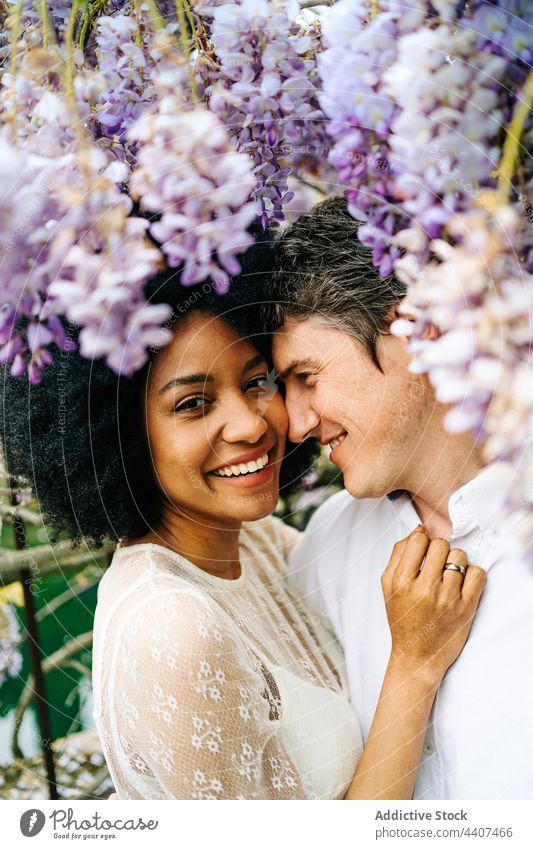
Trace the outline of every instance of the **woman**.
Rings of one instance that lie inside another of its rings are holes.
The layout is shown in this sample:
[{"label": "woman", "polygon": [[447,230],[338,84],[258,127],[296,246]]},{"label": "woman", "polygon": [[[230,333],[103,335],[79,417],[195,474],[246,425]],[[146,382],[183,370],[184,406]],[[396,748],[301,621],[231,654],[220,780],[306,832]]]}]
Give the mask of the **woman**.
[{"label": "woman", "polygon": [[[119,798],[228,799],[411,798],[430,707],[443,674],[462,649],[484,584],[484,571],[471,565],[466,572],[443,570],[447,561],[466,566],[466,556],[440,539],[430,542],[422,528],[396,545],[382,580],[392,634],[392,652],[373,726],[364,753],[356,717],[349,703],[340,650],[324,622],[294,597],[283,581],[284,564],[298,533],[272,516],[281,483],[297,478],[309,447],[286,446],[287,418],[282,396],[270,379],[269,353],[252,308],[269,257],[267,247],[256,247],[246,254],[243,274],[223,298],[204,285],[182,291],[168,272],[153,280],[147,294],[151,301],[173,304],[173,340],[164,348],[152,351],[149,363],[132,379],[117,378],[100,363],[89,363],[74,353],[46,372],[41,386],[28,389],[21,380],[5,379],[5,446],[9,470],[32,481],[48,523],[75,540],[87,538],[97,544],[109,536],[121,541],[100,583],[94,630],[93,672],[94,718]],[[66,394],[67,427],[57,428],[59,390]]]}]

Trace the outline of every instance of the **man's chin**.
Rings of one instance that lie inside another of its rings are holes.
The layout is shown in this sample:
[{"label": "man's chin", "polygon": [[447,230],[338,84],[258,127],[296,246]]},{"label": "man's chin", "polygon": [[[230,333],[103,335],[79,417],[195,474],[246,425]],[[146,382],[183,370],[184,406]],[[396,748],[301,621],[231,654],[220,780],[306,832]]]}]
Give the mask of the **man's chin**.
[{"label": "man's chin", "polygon": [[354,498],[359,499],[375,499],[384,497],[388,494],[388,490],[381,482],[373,480],[368,480],[362,481],[352,474],[344,472],[344,487],[349,494]]}]

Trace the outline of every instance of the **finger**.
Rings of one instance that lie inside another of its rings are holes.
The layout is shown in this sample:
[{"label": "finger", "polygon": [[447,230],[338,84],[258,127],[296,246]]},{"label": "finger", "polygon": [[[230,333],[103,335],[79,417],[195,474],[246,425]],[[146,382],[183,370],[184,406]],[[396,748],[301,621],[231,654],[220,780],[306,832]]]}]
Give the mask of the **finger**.
[{"label": "finger", "polygon": [[408,538],[404,549],[394,573],[393,580],[394,584],[401,586],[408,581],[414,579],[418,576],[423,561],[430,543],[428,535],[422,530],[417,529]]},{"label": "finger", "polygon": [[450,550],[443,568],[442,579],[443,591],[449,598],[460,596],[466,572],[463,574],[458,571],[450,569],[446,569],[446,564],[452,564],[462,566],[468,568],[468,558],[466,553],[461,549],[456,548]]},{"label": "finger", "polygon": [[433,586],[442,582],[443,569],[449,554],[450,548],[449,544],[445,539],[439,538],[435,538],[430,543],[427,551],[423,568],[420,574],[419,580],[424,584],[428,586]]},{"label": "finger", "polygon": [[465,551],[459,548],[450,549],[446,562],[447,563],[453,563],[457,565],[461,565],[466,567],[468,564],[468,557]]},{"label": "finger", "polygon": [[395,543],[388,563],[382,575],[381,581],[383,589],[388,593],[390,592],[392,577],[404,551],[408,537]]},{"label": "finger", "polygon": [[423,525],[418,525],[411,533],[404,538],[396,542],[391,553],[388,563],[382,575],[381,579],[382,587],[386,595],[390,595],[392,579],[409,538],[415,533],[423,530]]},{"label": "finger", "polygon": [[469,565],[466,572],[462,585],[461,592],[461,596],[465,602],[477,606],[487,580],[487,572],[479,566]]},{"label": "finger", "polygon": [[393,548],[387,569],[390,567],[394,572],[400,560],[408,540],[408,537],[397,541]]}]

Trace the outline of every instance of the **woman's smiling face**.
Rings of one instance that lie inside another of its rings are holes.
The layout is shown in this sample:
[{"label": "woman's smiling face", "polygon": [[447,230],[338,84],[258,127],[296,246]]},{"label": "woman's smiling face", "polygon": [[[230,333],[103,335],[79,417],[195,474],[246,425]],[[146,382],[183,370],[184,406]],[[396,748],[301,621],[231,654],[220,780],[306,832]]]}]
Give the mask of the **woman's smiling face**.
[{"label": "woman's smiling face", "polygon": [[168,499],[163,510],[177,509],[180,514],[200,523],[207,521],[211,527],[231,527],[269,515],[275,508],[278,497],[280,464],[283,457],[288,421],[283,399],[269,378],[269,365],[257,349],[220,318],[195,311],[177,321],[173,340],[156,354],[151,364],[145,389],[144,410],[150,449],[159,487]]}]

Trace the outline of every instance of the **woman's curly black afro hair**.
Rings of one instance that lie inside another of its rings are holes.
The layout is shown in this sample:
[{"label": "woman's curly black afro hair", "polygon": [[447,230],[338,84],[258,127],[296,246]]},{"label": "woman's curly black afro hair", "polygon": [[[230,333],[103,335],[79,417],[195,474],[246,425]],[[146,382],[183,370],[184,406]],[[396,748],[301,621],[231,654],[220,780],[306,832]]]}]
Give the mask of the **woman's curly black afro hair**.
[{"label": "woman's curly black afro hair", "polygon": [[[8,365],[2,365],[2,441],[7,470],[19,485],[31,486],[53,541],[67,537],[74,545],[83,542],[98,547],[106,540],[142,536],[158,518],[160,495],[155,483],[141,416],[139,388],[149,364],[130,377],[116,375],[102,360],[90,360],[81,356],[77,348],[69,351],[53,350],[54,363],[44,368],[40,385],[29,384],[27,376],[11,378]],[[177,316],[196,310],[223,317],[239,334],[250,338],[271,364],[269,335],[262,329],[260,304],[267,300],[273,265],[274,239],[264,233],[241,258],[242,273],[233,279],[228,294],[221,295],[204,283],[183,288],[178,282],[179,272],[175,269],[167,269],[151,279],[144,288],[149,303],[169,303]],[[317,453],[317,442],[311,440],[298,445],[288,443],[280,477],[280,492],[285,494],[298,486]],[[69,327],[70,338],[77,342],[79,330]]]}]

